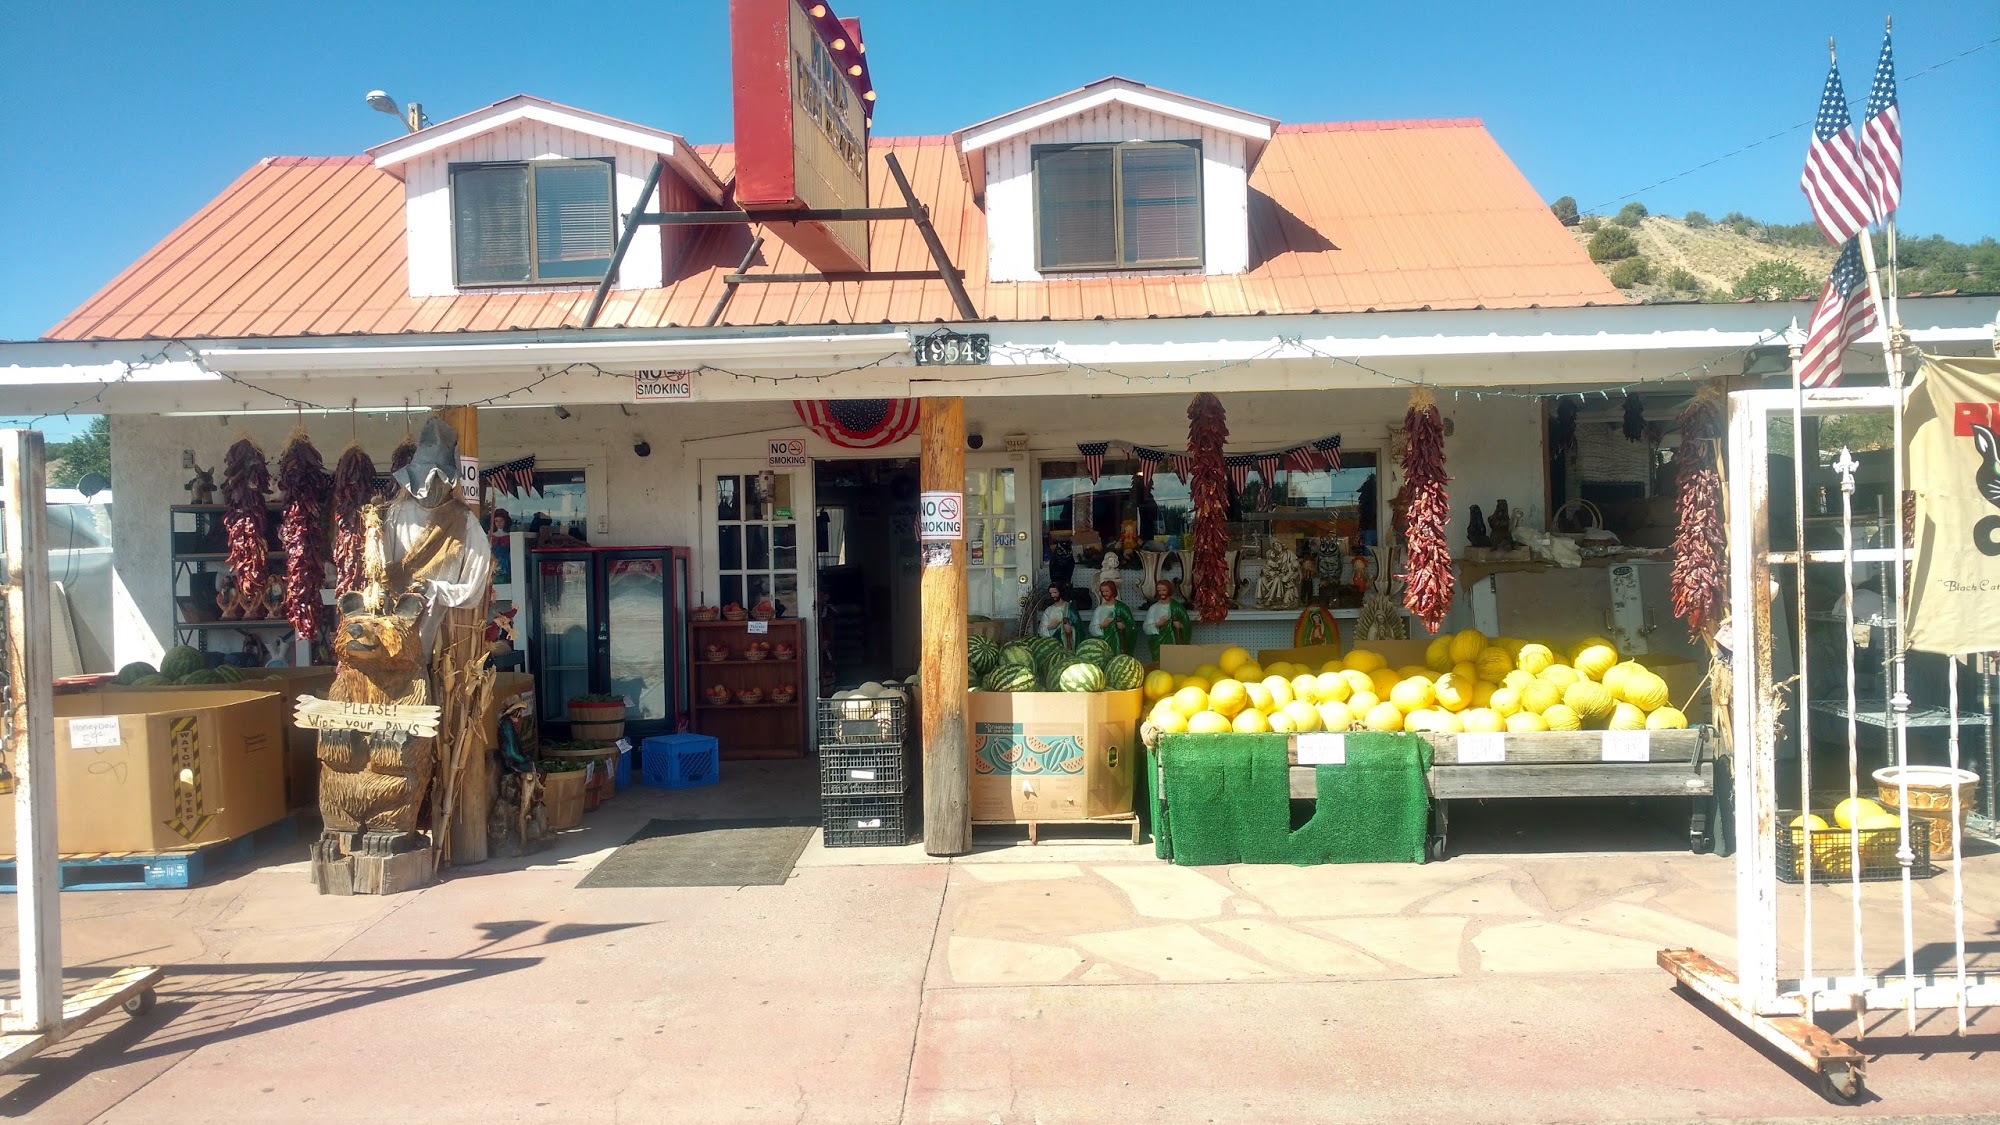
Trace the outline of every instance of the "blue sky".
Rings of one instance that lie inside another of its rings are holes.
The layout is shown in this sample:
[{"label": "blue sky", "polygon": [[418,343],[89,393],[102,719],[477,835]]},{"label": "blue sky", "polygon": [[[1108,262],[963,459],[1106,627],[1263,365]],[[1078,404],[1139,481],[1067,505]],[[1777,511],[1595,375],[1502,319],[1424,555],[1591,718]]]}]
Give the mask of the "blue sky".
[{"label": "blue sky", "polygon": [[[1838,36],[1850,95],[1863,98],[1880,41],[1882,6],[1844,1],[1635,4],[1196,2],[845,0],[835,10],[861,19],[878,90],[878,134],[939,134],[1112,73],[1293,122],[1425,117],[1481,117],[1545,199],[1569,193],[1587,208],[1633,193],[1656,212],[1740,210],[1767,222],[1807,218],[1796,180],[1807,137],[1802,129],[1659,187],[1649,185],[1812,117],[1825,69],[1824,38]],[[523,91],[715,142],[730,136],[727,2],[551,2],[267,4],[66,2],[1,4],[0,135],[10,159],[0,182],[0,339],[34,339],[265,154],[349,155],[397,134],[397,123],[362,104],[371,87],[422,103],[437,121]],[[1907,155],[1902,229],[1971,240],[2000,230],[2000,45],[1910,81],[1901,92]],[[1934,0],[1897,9],[1897,69],[1905,76],[2000,36],[2000,10],[1989,0]]]}]

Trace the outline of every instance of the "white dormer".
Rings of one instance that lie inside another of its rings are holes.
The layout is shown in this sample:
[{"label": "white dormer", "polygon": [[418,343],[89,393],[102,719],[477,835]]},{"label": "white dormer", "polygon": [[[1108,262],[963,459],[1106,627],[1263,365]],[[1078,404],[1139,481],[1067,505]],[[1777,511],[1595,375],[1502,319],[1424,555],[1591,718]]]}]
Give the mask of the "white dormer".
[{"label": "white dormer", "polygon": [[[656,161],[667,165],[647,211],[689,211],[723,203],[723,186],[681,137],[522,94],[368,150],[377,165],[405,182],[409,284],[412,297],[456,296],[462,293],[545,292],[552,287],[595,286],[608,266],[623,218],[635,206]],[[636,235],[613,284],[620,290],[660,287],[681,243],[697,228],[666,226]]]},{"label": "white dormer", "polygon": [[974,197],[983,199],[989,244],[990,281],[1034,281],[1115,271],[1236,274],[1249,268],[1247,178],[1276,128],[1277,121],[1111,76],[1077,90],[961,130],[954,137]]}]

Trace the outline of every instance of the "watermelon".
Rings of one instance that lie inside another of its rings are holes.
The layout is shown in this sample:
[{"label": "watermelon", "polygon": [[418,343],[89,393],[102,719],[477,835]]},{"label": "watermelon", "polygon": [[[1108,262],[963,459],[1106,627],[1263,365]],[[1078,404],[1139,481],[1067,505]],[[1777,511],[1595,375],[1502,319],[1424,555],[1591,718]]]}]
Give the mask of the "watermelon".
[{"label": "watermelon", "polygon": [[1061,672],[1058,683],[1061,691],[1077,693],[1104,691],[1105,681],[1103,670],[1094,664],[1086,662],[1078,662],[1070,665]]},{"label": "watermelon", "polygon": [[1074,655],[1079,659],[1097,665],[1101,670],[1115,654],[1108,642],[1098,637],[1091,637],[1083,640],[1078,644]]},{"label": "watermelon", "polygon": [[142,676],[132,681],[131,686],[145,688],[170,686],[173,682],[170,678],[158,673]]},{"label": "watermelon", "polygon": [[1104,667],[1104,679],[1106,690],[1128,690],[1142,687],[1145,675],[1144,666],[1136,659],[1128,655],[1118,655],[1111,658]]},{"label": "watermelon", "polygon": [[967,648],[969,664],[976,676],[983,676],[1001,661],[1000,649],[991,639],[983,635],[973,635],[968,640]]},{"label": "watermelon", "polygon": [[114,678],[115,683],[127,685],[133,684],[142,678],[157,674],[157,669],[145,662],[133,662],[127,664],[120,669]]},{"label": "watermelon", "polygon": [[184,645],[177,645],[167,651],[159,666],[159,673],[173,680],[179,680],[189,674],[206,669],[206,656],[200,650]]},{"label": "watermelon", "polygon": [[235,666],[226,663],[216,667],[214,670],[222,682],[238,683],[243,682],[245,678],[241,670]]},{"label": "watermelon", "polygon": [[181,685],[198,685],[217,684],[225,682],[222,676],[214,670],[204,668],[189,673],[179,678],[176,682]]},{"label": "watermelon", "polygon": [[1058,646],[1043,655],[1038,662],[1037,669],[1040,680],[1048,690],[1060,690],[1058,684],[1061,672],[1076,661],[1076,656]]},{"label": "watermelon", "polygon": [[1032,670],[1035,668],[1037,661],[1035,652],[1028,644],[1010,643],[1000,649],[1001,662]]},{"label": "watermelon", "polygon": [[1063,650],[1062,642],[1053,637],[1037,636],[1028,641],[1029,646],[1033,649],[1039,659],[1046,654]]},{"label": "watermelon", "polygon": [[986,690],[998,692],[1034,691],[1037,687],[1034,673],[1030,669],[1014,663],[1002,663],[989,676],[985,682]]}]

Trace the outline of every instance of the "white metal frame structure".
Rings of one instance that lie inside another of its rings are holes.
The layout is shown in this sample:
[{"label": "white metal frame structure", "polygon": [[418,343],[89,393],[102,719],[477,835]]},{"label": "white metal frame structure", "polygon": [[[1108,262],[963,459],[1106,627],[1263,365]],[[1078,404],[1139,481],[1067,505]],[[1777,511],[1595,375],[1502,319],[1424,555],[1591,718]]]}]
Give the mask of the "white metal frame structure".
[{"label": "white metal frame structure", "polygon": [[[1849,638],[1853,631],[1854,564],[1888,562],[1890,575],[1900,576],[1911,555],[1897,512],[1893,547],[1853,547],[1853,460],[1844,450],[1834,469],[1842,475],[1842,549],[1807,549],[1803,536],[1777,550],[1770,541],[1769,423],[1780,415],[1796,421],[1808,415],[1885,411],[1896,414],[1895,496],[1904,496],[1903,458],[1907,455],[1897,391],[1885,386],[1817,390],[1750,390],[1731,394],[1727,448],[1730,561],[1730,641],[1737,849],[1737,972],[1733,975],[1693,950],[1662,951],[1660,963],[1687,986],[1818,1074],[1834,1097],[1853,1098],[1861,1092],[1862,1055],[1811,1022],[1816,1012],[1851,1012],[1861,1028],[1868,1012],[1904,1010],[1914,1032],[1918,1010],[1955,1010],[1955,1027],[1964,1035],[1968,1008],[2000,1005],[2000,974],[1966,967],[1962,841],[1954,831],[1950,869],[1953,909],[1952,951],[1934,968],[1919,969],[1914,934],[1908,818],[1904,818],[1897,852],[1901,873],[1900,938],[1891,967],[1870,971],[1863,938],[1860,837],[1845,833],[1851,850],[1845,879],[1813,871],[1813,848],[1800,848],[1803,961],[1796,976],[1781,976],[1777,835],[1781,830],[1777,803],[1779,723],[1788,686],[1773,674],[1772,568],[1793,567],[1800,577],[1801,604],[1805,566],[1828,563],[1842,567]],[[1849,909],[1836,914],[1849,928],[1853,964],[1843,976],[1814,972],[1813,890],[1846,884]],[[1901,589],[1887,652],[1894,765],[1909,764]],[[1848,796],[1864,796],[1856,748],[1855,665],[1851,643],[1845,669]],[[1805,645],[1800,634],[1798,689],[1789,695],[1800,725],[1800,793],[1812,794],[1810,747],[1806,743]],[[1953,667],[1948,751],[1951,767],[1959,767],[1956,671]],[[1794,477],[1801,492],[1807,460],[1796,459]]]}]

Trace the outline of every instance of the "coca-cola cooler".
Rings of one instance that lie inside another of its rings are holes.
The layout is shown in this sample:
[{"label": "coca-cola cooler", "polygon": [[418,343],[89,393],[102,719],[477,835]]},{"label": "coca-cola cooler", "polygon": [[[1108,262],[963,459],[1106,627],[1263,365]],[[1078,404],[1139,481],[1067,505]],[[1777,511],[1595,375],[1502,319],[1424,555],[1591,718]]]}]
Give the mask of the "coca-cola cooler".
[{"label": "coca-cola cooler", "polygon": [[600,693],[621,695],[627,703],[626,735],[633,740],[677,731],[691,712],[688,675],[690,560],[688,547],[553,547],[531,551],[529,603],[532,615],[529,634],[540,720],[545,728],[566,729],[566,702],[580,694]]}]

